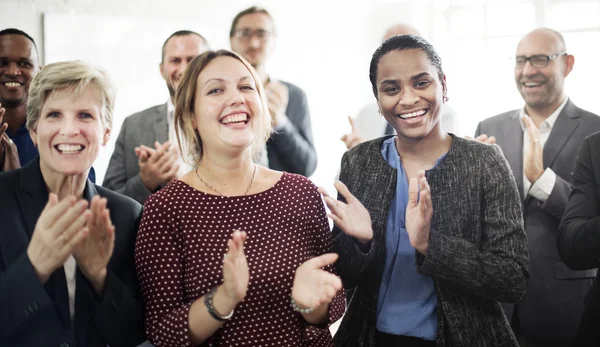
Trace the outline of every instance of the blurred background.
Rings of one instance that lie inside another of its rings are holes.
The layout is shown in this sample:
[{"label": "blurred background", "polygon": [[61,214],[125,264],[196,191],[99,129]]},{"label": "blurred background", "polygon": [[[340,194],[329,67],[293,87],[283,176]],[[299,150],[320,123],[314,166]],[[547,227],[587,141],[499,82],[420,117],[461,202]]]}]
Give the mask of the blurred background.
[{"label": "blurred background", "polygon": [[308,96],[319,163],[311,180],[331,190],[345,146],[339,138],[350,129],[346,116],[354,116],[366,104],[374,101],[368,77],[368,68],[371,56],[389,26],[401,22],[412,25],[436,47],[442,58],[448,85],[449,104],[458,114],[458,135],[472,135],[479,121],[502,112],[522,107],[523,102],[514,84],[512,57],[521,36],[536,27],[545,26],[563,32],[569,53],[575,55],[575,69],[566,80],[566,93],[579,107],[600,114],[600,98],[594,84],[600,80],[600,69],[596,66],[600,53],[600,0],[425,0],[403,1],[375,0],[370,1],[314,0],[295,1],[279,0],[248,1],[240,0],[0,0],[0,28],[14,27],[29,33],[37,42],[43,63],[80,58],[107,69],[118,88],[113,133],[110,144],[102,151],[95,165],[98,182],[102,182],[123,118],[135,112],[167,101],[168,93],[159,71],[162,44],[173,31],[190,28],[206,37],[212,49],[229,48],[229,29],[235,13],[253,5],[265,7],[273,16],[277,32],[275,52],[269,62],[269,72],[273,77],[289,81],[303,88]]}]

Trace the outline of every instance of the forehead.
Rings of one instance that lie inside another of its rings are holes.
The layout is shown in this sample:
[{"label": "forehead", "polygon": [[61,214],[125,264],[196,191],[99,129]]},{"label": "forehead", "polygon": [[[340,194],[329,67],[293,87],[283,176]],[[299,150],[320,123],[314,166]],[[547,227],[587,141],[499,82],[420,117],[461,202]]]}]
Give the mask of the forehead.
[{"label": "forehead", "polygon": [[378,83],[381,81],[390,79],[395,80],[408,80],[414,76],[421,73],[426,72],[434,77],[438,75],[435,68],[431,63],[426,53],[419,49],[409,49],[405,50],[394,50],[389,52],[384,56],[383,56],[378,65],[378,70],[377,79]]},{"label": "forehead", "polygon": [[236,29],[253,29],[257,30],[262,29],[262,30],[271,31],[273,26],[271,19],[267,14],[258,12],[259,13],[255,13],[247,14],[239,18],[237,24]]},{"label": "forehead", "polygon": [[540,54],[550,55],[558,53],[561,49],[560,42],[557,37],[553,34],[548,32],[534,32],[527,35],[520,41],[517,47],[516,55],[522,55],[529,56],[533,55]]},{"label": "forehead", "polygon": [[249,77],[253,80],[250,72],[242,62],[234,58],[226,56],[218,57],[209,62],[199,75],[198,78],[198,82],[200,87],[204,85],[208,81],[212,79],[222,79],[227,81],[230,80],[238,81],[241,77]]},{"label": "forehead", "polygon": [[43,109],[49,108],[62,109],[82,108],[99,110],[102,107],[100,93],[94,86],[88,86],[77,94],[73,88],[63,88],[54,90],[47,96],[42,108]]},{"label": "forehead", "polygon": [[5,57],[9,57],[24,58],[32,60],[37,62],[37,53],[33,44],[30,40],[25,37],[21,35],[2,35],[0,38],[0,56]]},{"label": "forehead", "polygon": [[187,35],[183,36],[175,36],[168,40],[167,44],[165,46],[165,56],[194,55],[194,56],[199,55],[203,52],[204,48],[204,41],[199,36],[195,35]]}]

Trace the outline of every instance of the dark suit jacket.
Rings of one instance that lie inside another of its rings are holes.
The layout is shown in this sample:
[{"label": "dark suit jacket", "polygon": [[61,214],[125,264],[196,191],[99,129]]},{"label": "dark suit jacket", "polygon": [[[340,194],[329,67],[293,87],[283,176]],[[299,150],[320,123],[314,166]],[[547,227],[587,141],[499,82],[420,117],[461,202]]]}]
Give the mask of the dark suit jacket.
[{"label": "dark suit jacket", "polygon": [[289,98],[286,110],[286,115],[289,121],[280,128],[275,130],[267,144],[267,151],[269,163],[269,167],[275,170],[284,171],[303,175],[308,177],[314,173],[317,165],[317,154],[314,146],[308,102],[305,92],[297,86],[287,82],[281,81],[288,89],[288,94]]},{"label": "dark suit jacket", "polygon": [[[503,313],[499,302],[515,302],[523,295],[528,281],[526,240],[517,188],[507,163],[497,146],[487,145],[453,136],[452,146],[443,160],[426,174],[430,186],[434,213],[431,224],[428,253],[426,257],[415,251],[415,266],[419,272],[433,278],[438,304],[437,315],[438,319],[437,346],[519,346]],[[369,248],[361,249],[355,240],[334,227],[334,251],[340,255],[336,264],[345,288],[357,288],[335,337],[337,347],[361,346],[366,347],[375,346],[378,294],[386,258],[385,239],[387,217],[391,201],[395,194],[397,171],[388,165],[380,151],[383,137],[359,145],[344,154],[339,178],[370,213],[374,235]]]},{"label": "dark suit jacket", "polygon": [[55,271],[43,286],[38,279],[26,252],[38,219],[48,200],[48,193],[40,171],[38,157],[21,169],[0,173],[0,251],[0,346],[76,346],[96,347],[134,346],[144,341],[143,308],[139,286],[134,265],[134,246],[141,209],[139,204],[130,199],[93,184],[88,179],[83,196],[89,200],[95,195],[108,198],[107,204],[116,233],[114,251],[108,266],[108,274],[103,298],[97,295],[79,269],[76,270],[75,327],[71,326],[65,273],[62,267]]},{"label": "dark suit jacket", "polygon": [[583,308],[583,299],[590,287],[595,274],[593,270],[578,271],[570,270],[561,260],[556,249],[556,235],[571,189],[571,173],[574,167],[577,154],[585,137],[594,132],[600,131],[600,117],[577,107],[570,99],[559,115],[544,146],[543,153],[543,168],[551,168],[557,175],[555,186],[545,204],[531,196],[523,197],[523,133],[519,118],[520,110],[514,110],[485,120],[478,125],[476,136],[481,134],[494,135],[511,167],[522,198],[526,232],[528,237],[528,248],[530,256],[529,268],[531,279],[526,293],[521,301],[514,306],[504,306],[510,321],[516,311],[517,332],[530,339],[546,345],[552,342],[562,346],[567,346],[572,343]]},{"label": "dark suit jacket", "polygon": [[[579,154],[573,175],[573,187],[557,236],[557,246],[560,257],[568,267],[574,270],[588,270],[598,268],[600,264],[600,132],[586,138]],[[598,276],[595,283],[585,299],[586,307],[578,329],[576,346],[600,346],[600,294],[598,290]]]}]

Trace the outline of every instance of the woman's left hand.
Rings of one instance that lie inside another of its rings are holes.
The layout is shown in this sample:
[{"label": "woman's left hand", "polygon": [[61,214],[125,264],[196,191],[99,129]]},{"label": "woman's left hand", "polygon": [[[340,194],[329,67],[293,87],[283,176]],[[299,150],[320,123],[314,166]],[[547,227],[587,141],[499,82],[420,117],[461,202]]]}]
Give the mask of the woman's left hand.
[{"label": "woman's left hand", "polygon": [[342,289],[342,284],[341,279],[329,272],[322,269],[322,267],[332,264],[338,259],[338,255],[334,253],[328,253],[308,260],[298,267],[295,274],[292,292],[292,297],[296,304],[303,308],[316,308],[324,304],[330,303],[338,291]]},{"label": "woman's left hand", "polygon": [[91,205],[90,209],[92,213],[87,225],[89,232],[88,237],[73,249],[73,255],[84,276],[90,281],[98,294],[102,295],[107,274],[107,265],[113,251],[115,236],[115,229],[111,221],[109,210],[106,208],[107,200],[96,195],[92,199]]},{"label": "woman's left hand", "polygon": [[425,171],[420,170],[416,178],[411,178],[409,183],[408,202],[405,217],[406,229],[412,247],[422,254],[426,256],[428,248],[431,221],[433,213],[430,188],[425,176]]}]

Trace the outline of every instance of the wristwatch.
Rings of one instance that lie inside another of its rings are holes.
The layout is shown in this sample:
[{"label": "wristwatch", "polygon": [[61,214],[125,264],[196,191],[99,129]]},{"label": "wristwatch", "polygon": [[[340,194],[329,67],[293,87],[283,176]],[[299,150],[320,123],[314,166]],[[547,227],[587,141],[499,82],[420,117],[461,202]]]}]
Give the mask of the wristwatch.
[{"label": "wristwatch", "polygon": [[234,313],[234,309],[228,314],[225,316],[220,315],[215,309],[213,305],[213,301],[214,295],[215,295],[218,288],[218,286],[214,286],[205,294],[205,298],[204,302],[207,309],[209,313],[215,320],[220,321],[226,321],[228,320],[232,317]]}]

